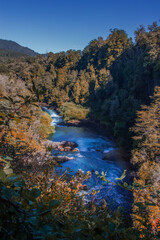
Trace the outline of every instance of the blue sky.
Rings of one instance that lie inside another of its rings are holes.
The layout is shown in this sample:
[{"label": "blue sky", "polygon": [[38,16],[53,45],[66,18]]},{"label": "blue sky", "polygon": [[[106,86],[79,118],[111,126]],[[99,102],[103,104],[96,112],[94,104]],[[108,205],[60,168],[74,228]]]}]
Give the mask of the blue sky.
[{"label": "blue sky", "polygon": [[157,21],[160,25],[160,0],[82,0],[22,0],[0,0],[0,38],[15,41],[23,46],[26,46],[40,53],[65,51],[69,49],[83,49],[90,41],[100,36],[106,39],[111,28],[115,28],[124,29],[130,37],[134,37],[134,30],[136,30],[141,23],[145,26],[150,25],[153,21]]}]

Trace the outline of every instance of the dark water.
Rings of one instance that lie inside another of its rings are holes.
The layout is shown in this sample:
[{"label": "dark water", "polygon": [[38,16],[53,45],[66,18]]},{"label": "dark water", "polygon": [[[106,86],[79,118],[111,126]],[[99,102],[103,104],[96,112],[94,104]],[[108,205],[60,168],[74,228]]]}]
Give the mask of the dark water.
[{"label": "dark water", "polygon": [[[117,186],[110,185],[103,185],[103,182],[95,175],[94,171],[103,172],[101,171],[107,172],[106,178],[111,181],[116,182],[115,178],[120,177],[123,173],[124,170],[128,170],[126,175],[129,175],[130,168],[127,162],[116,158],[116,155],[114,160],[102,160],[104,154],[116,148],[116,145],[112,142],[106,137],[102,135],[96,130],[88,128],[82,127],[74,127],[60,126],[57,124],[63,120],[55,112],[51,110],[45,109],[51,116],[53,120],[53,125],[55,125],[56,131],[55,135],[50,136],[50,140],[57,141],[72,141],[77,143],[78,145],[79,152],[64,152],[63,155],[75,158],[62,164],[63,169],[69,168],[75,173],[80,169],[85,172],[90,171],[92,172],[92,177],[85,183],[88,187],[89,191],[83,191],[86,200],[89,200],[89,193],[93,190],[101,190],[96,196],[96,201],[99,202],[104,198],[106,199],[109,204],[115,206],[113,207],[119,206],[126,207],[129,211],[132,201],[132,197],[130,193],[126,190]],[[128,177],[126,177],[125,181],[130,181]]]}]

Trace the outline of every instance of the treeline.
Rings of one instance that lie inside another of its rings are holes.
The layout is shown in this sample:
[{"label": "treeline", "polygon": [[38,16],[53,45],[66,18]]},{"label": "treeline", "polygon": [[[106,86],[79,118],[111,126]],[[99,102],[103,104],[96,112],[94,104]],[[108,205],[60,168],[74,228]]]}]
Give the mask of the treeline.
[{"label": "treeline", "polygon": [[119,145],[126,148],[131,147],[131,134],[128,129],[133,126],[137,112],[142,104],[149,104],[149,98],[153,93],[155,86],[160,84],[160,50],[159,43],[160,28],[155,21],[147,30],[142,26],[135,31],[135,42],[132,41],[123,30],[113,29],[105,41],[100,37],[90,42],[83,52],[71,50],[54,54],[50,53],[46,56],[39,55],[36,57],[30,57],[13,60],[3,61],[0,66],[0,71],[11,74],[12,72],[12,77],[17,76],[24,80],[29,87],[35,87],[37,90],[37,96],[39,100],[48,103],[53,106],[60,107],[66,102],[74,102],[90,109],[88,116],[101,124],[114,135]]}]

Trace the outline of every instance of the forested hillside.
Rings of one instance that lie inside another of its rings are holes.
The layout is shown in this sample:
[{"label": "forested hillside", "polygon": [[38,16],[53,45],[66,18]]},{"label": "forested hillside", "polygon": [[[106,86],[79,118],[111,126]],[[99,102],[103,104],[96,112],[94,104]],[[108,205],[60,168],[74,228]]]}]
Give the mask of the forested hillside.
[{"label": "forested hillside", "polygon": [[22,56],[26,57],[28,55],[18,52],[17,52],[10,50],[0,49],[0,57],[7,58],[13,58],[24,57]]},{"label": "forested hillside", "polygon": [[[105,40],[100,37],[90,42],[82,52],[71,50],[54,54],[50,52],[47,56],[39,55],[32,57],[24,56],[16,58],[0,56],[0,175],[0,238],[5,239],[95,239],[151,240],[159,239],[160,235],[160,186],[159,169],[160,157],[160,86],[160,26],[155,22],[146,29],[141,25],[135,32],[135,41],[128,37],[124,30],[113,29]],[[101,206],[95,204],[94,199],[96,192],[92,192],[93,200],[86,205],[78,194],[82,187],[84,181],[90,177],[92,173],[88,172],[85,174],[81,171],[77,172],[75,176],[69,173],[60,175],[56,173],[57,159],[43,143],[48,135],[54,132],[54,127],[50,126],[51,117],[40,109],[45,103],[59,111],[66,121],[87,119],[100,125],[106,134],[113,136],[119,146],[130,151],[135,171],[133,185],[124,182],[125,173],[114,183],[108,181],[104,172],[101,174],[95,171],[96,175],[107,184],[118,186],[132,192],[134,197],[132,219],[128,219],[119,209],[111,211],[104,200]]]},{"label": "forested hillside", "polygon": [[118,145],[128,148],[131,147],[131,133],[128,129],[133,126],[137,112],[142,104],[149,104],[149,98],[153,93],[155,86],[160,84],[160,53],[159,43],[160,27],[154,22],[147,30],[142,26],[135,31],[135,42],[132,41],[123,30],[113,29],[105,41],[100,37],[90,42],[83,52],[71,50],[55,54],[49,53],[47,58],[41,55],[33,58],[23,58],[1,63],[0,68],[1,73],[7,73],[20,78],[30,87],[34,86],[37,90],[37,96],[41,102],[43,101],[59,108],[66,102],[73,102],[90,109],[88,117],[103,125],[116,138]]}]

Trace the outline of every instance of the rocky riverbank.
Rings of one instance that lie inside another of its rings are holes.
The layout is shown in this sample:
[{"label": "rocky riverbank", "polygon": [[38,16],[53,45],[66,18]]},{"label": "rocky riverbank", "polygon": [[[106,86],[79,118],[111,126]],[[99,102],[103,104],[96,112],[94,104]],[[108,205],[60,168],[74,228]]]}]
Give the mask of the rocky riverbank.
[{"label": "rocky riverbank", "polygon": [[74,142],[69,141],[55,142],[48,140],[43,141],[42,143],[47,149],[54,150],[58,150],[62,152],[77,152],[80,150],[76,147],[78,147],[78,144]]},{"label": "rocky riverbank", "polygon": [[58,125],[62,126],[73,127],[71,126],[80,127],[89,127],[97,125],[93,122],[89,120],[85,119],[82,120],[71,120],[64,122],[59,123]]}]

